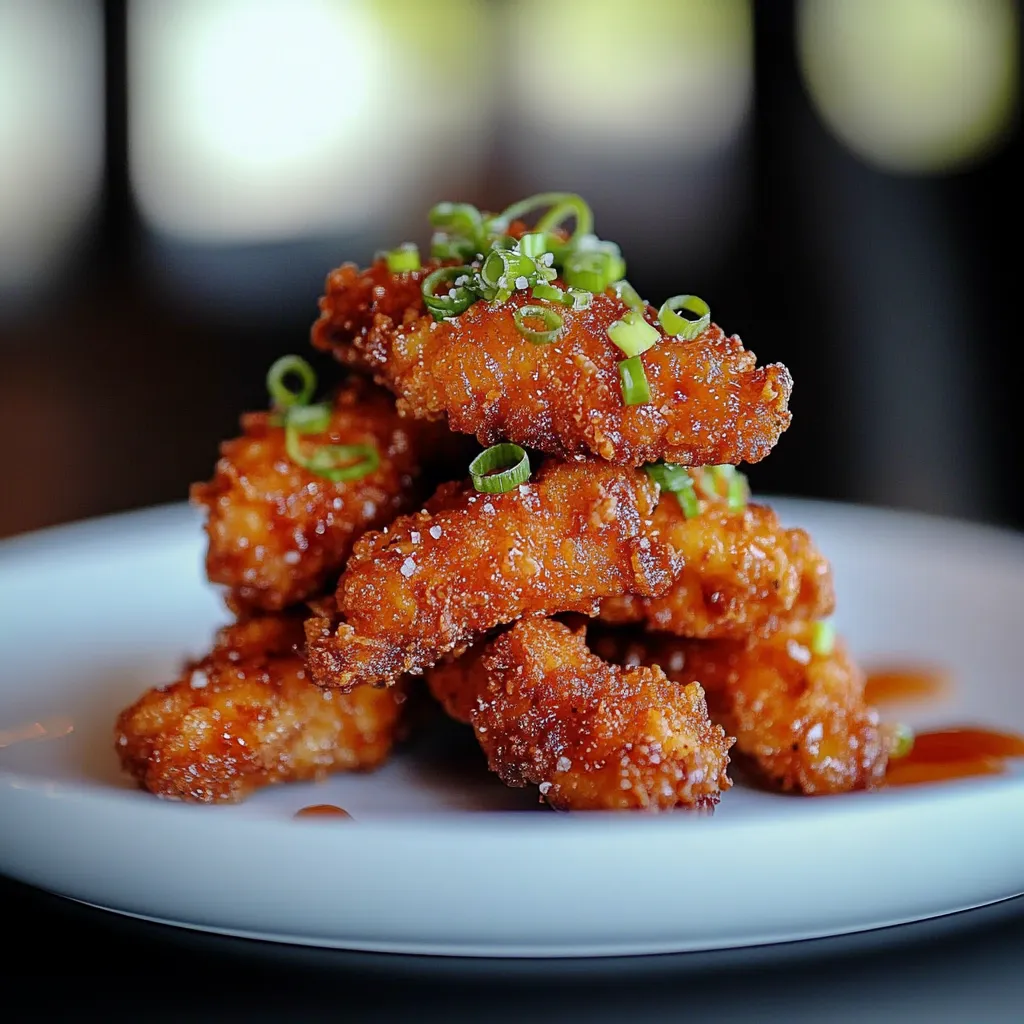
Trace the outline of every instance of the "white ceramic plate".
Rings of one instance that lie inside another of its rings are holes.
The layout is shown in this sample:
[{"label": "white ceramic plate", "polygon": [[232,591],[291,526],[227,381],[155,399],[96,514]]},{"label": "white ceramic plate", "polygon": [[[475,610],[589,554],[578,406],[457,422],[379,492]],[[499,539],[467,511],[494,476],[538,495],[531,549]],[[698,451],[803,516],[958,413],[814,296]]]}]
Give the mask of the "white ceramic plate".
[{"label": "white ceramic plate", "polygon": [[[197,807],[156,800],[121,778],[111,741],[115,713],[148,686],[172,679],[184,655],[201,653],[224,616],[219,596],[202,581],[200,520],[186,507],[174,506],[56,529],[0,544],[0,862],[0,871],[60,894],[121,912],[236,935],[363,950],[491,956],[583,956],[719,949],[846,933],[941,915],[1024,893],[1024,765],[1001,777],[830,798],[787,798],[736,787],[712,816],[563,815],[536,810],[534,794],[509,790],[482,772],[456,772],[425,755],[406,754],[372,776],[335,776],[325,784],[276,787],[236,807]],[[951,670],[958,684],[948,700],[893,712],[919,726],[970,721],[1024,732],[1020,654],[1024,623],[1024,538],[1008,533],[910,515],[809,502],[779,501],[782,518],[810,529],[835,565],[839,597],[837,624],[863,659],[935,660]],[[292,819],[295,810],[313,803],[341,804],[356,820]],[[61,735],[38,742],[10,742],[20,727],[34,721]]]}]

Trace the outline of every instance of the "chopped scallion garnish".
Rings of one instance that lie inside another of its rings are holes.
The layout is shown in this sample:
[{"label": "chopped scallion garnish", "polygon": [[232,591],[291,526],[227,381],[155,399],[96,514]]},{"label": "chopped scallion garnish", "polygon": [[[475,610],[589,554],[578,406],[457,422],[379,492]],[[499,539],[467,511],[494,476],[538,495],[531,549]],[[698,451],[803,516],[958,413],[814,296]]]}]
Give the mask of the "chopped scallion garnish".
[{"label": "chopped scallion garnish", "polygon": [[625,405],[630,406],[649,403],[651,399],[649,385],[643,365],[639,356],[635,355],[618,363],[618,367],[622,392]]},{"label": "chopped scallion garnish", "polygon": [[623,279],[614,283],[612,287],[617,298],[632,309],[643,311],[646,305],[639,295],[629,282]]},{"label": "chopped scallion garnish", "polygon": [[585,248],[580,248],[566,254],[563,274],[563,278],[569,286],[581,288],[595,293],[603,293],[612,283],[624,277],[626,268],[625,263],[614,243],[596,241]]},{"label": "chopped scallion garnish", "polygon": [[811,627],[810,648],[813,654],[819,657],[828,657],[833,653],[835,645],[835,628],[829,621],[815,621]]},{"label": "chopped scallion garnish", "polygon": [[[285,355],[274,362],[267,373],[266,384],[274,410],[283,411],[297,405],[301,406],[308,404],[316,390],[317,378],[312,366],[304,359],[297,355]],[[298,389],[289,387],[287,382],[289,378],[298,378]]]},{"label": "chopped scallion garnish", "polygon": [[490,447],[481,453],[470,463],[469,470],[476,491],[488,493],[504,493],[512,490],[529,479],[530,473],[529,459],[525,450],[516,444],[508,443],[501,443]]},{"label": "chopped scallion garnish", "polygon": [[659,487],[661,491],[674,494],[686,518],[691,518],[700,514],[701,508],[691,473],[684,467],[676,464],[661,461],[643,466],[644,471]]},{"label": "chopped scallion garnish", "polygon": [[[437,321],[459,315],[471,306],[476,299],[465,283],[458,283],[464,276],[467,283],[475,272],[470,265],[455,267],[443,267],[434,271],[424,279],[421,288],[425,304]],[[455,284],[446,293],[439,295],[435,293],[438,287],[444,283]]]},{"label": "chopped scallion garnish", "polygon": [[914,731],[907,725],[899,723],[892,727],[892,735],[889,755],[890,759],[900,759],[909,755],[913,750],[915,738]]},{"label": "chopped scallion garnish", "polygon": [[411,243],[407,243],[386,253],[386,262],[389,271],[394,274],[416,271],[421,269],[420,255],[417,246]]},{"label": "chopped scallion garnish", "polygon": [[[525,305],[515,311],[513,315],[516,327],[519,332],[525,339],[533,344],[540,345],[551,343],[560,337],[564,329],[564,319],[559,312],[549,307],[537,305]],[[540,321],[544,326],[539,329],[530,326],[530,321]]]},{"label": "chopped scallion garnish", "polygon": [[660,322],[667,333],[684,340],[691,340],[698,337],[710,324],[710,308],[705,301],[694,295],[676,295],[663,302],[658,314]]},{"label": "chopped scallion garnish", "polygon": [[377,468],[380,460],[376,448],[370,445],[340,445],[326,444],[311,447],[308,452],[303,448],[302,435],[308,432],[289,420],[286,426],[285,442],[288,455],[293,462],[316,475],[334,482],[339,482],[361,478]]},{"label": "chopped scallion garnish", "polygon": [[645,320],[641,312],[637,310],[629,310],[622,319],[612,324],[607,330],[608,338],[628,357],[637,356],[657,343],[661,337],[660,332]]},{"label": "chopped scallion garnish", "polygon": [[532,292],[533,297],[539,299],[557,302],[566,305],[570,304],[572,300],[565,291],[555,286],[545,283],[539,283],[533,287]]}]

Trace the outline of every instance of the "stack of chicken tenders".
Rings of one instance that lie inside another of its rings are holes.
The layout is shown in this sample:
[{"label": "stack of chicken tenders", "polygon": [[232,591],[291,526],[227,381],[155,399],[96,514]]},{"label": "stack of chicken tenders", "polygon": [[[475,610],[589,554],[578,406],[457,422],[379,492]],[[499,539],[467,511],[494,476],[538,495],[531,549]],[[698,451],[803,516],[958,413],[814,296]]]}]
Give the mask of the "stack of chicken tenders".
[{"label": "stack of chicken tenders", "polygon": [[535,786],[541,801],[560,810],[711,809],[731,785],[730,762],[763,787],[813,796],[879,786],[900,739],[864,701],[864,678],[828,621],[835,604],[830,565],[804,530],[783,527],[772,508],[752,502],[740,466],[766,457],[790,423],[791,374],[780,364],[758,366],[754,354],[713,322],[707,302],[686,293],[651,306],[630,286],[619,246],[596,235],[590,206],[573,193],[545,193],[491,215],[467,204],[440,203],[429,212],[434,232],[429,259],[410,243],[379,255],[367,270],[348,263],[329,273],[311,343],[339,363],[338,380],[319,395],[316,373],[301,355],[282,356],[268,372],[269,409],[243,415],[240,436],[223,443],[212,481],[194,485],[191,499],[206,510],[207,578],[224,589],[234,622],[219,631],[209,654],[120,713],[114,735],[121,762],[142,786],[158,796],[198,802],[234,802],[267,784],[377,767],[414,727],[407,698],[424,685],[449,715],[472,728],[492,770],[507,786]]}]

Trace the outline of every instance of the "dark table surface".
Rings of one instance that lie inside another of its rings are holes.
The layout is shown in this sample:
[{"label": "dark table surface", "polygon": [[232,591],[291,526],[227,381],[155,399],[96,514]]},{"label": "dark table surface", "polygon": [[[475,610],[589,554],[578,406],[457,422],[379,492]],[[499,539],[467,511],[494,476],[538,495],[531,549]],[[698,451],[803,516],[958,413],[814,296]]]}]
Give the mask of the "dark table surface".
[{"label": "dark table surface", "polygon": [[314,949],[226,938],[139,921],[83,906],[0,877],[0,903],[10,943],[4,958],[8,995],[25,995],[39,1019],[89,1018],[109,1020],[369,1020],[604,1021],[685,1019],[725,1021],[765,1020],[846,1022],[863,1020],[1024,1021],[1024,897],[930,922],[848,937],[721,953],[588,960],[508,961],[385,955]]}]

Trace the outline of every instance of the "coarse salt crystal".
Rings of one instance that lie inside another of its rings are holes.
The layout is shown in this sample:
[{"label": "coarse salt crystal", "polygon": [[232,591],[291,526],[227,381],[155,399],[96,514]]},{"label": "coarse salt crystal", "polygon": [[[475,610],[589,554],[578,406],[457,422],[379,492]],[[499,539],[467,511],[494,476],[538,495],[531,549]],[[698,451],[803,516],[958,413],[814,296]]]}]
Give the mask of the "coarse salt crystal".
[{"label": "coarse salt crystal", "polygon": [[528,278],[524,276],[521,276],[516,279],[516,288],[520,290],[524,290],[528,287],[529,283]]},{"label": "coarse salt crystal", "polygon": [[190,687],[193,689],[201,689],[207,687],[209,680],[208,675],[203,670],[194,670],[190,678]]},{"label": "coarse salt crystal", "polygon": [[483,510],[488,513],[494,513],[495,509],[492,503],[488,502],[483,505]]},{"label": "coarse salt crystal", "polygon": [[792,660],[805,665],[809,663],[811,659],[811,651],[806,647],[800,644],[794,639],[787,640],[787,653]]},{"label": "coarse salt crystal", "polygon": [[442,527],[438,525],[435,525],[430,528],[429,532],[432,538],[437,539],[441,537],[443,532]]},{"label": "coarse salt crystal", "polygon": [[118,742],[120,746],[126,746],[128,742],[127,736],[123,734],[120,734]]},{"label": "coarse salt crystal", "polygon": [[540,784],[539,791],[541,795],[545,795],[549,792],[552,787],[552,782],[547,781]]},{"label": "coarse salt crystal", "polygon": [[410,535],[410,539],[413,544],[417,544],[420,542],[421,536],[418,531],[411,531]]},{"label": "coarse salt crystal", "polygon": [[283,559],[286,564],[293,565],[297,564],[300,560],[300,556],[299,552],[293,550],[285,553]]},{"label": "coarse salt crystal", "polygon": [[565,772],[571,769],[572,763],[570,759],[564,756],[560,756],[556,764],[556,770],[560,772]]},{"label": "coarse salt crystal", "polygon": [[401,574],[405,577],[408,578],[412,576],[416,570],[416,565],[414,561],[411,557],[407,557],[403,563],[400,570]]}]

